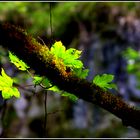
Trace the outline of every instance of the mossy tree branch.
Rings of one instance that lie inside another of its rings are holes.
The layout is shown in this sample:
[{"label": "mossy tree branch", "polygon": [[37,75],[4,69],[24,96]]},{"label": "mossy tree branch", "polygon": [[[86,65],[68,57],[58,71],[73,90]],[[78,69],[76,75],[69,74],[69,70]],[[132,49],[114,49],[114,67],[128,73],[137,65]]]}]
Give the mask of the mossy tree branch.
[{"label": "mossy tree branch", "polygon": [[32,68],[35,70],[36,74],[38,74],[41,76],[45,76],[50,79],[53,84],[58,86],[60,89],[74,94],[80,98],[88,102],[90,102],[99,106],[110,112],[120,118],[125,126],[129,126],[133,127],[137,129],[140,129],[140,110],[136,109],[135,107],[131,106],[125,102],[120,98],[107,91],[105,91],[101,88],[96,85],[89,82],[85,80],[77,78],[78,77],[73,76],[71,72],[67,73],[63,68],[63,65],[61,66],[57,64],[53,56],[54,55],[49,54],[49,50],[46,45],[42,45],[36,41],[33,37],[29,35],[23,30],[19,28],[9,24],[0,24],[0,44],[5,47],[9,50],[13,52],[21,59],[25,62]]}]

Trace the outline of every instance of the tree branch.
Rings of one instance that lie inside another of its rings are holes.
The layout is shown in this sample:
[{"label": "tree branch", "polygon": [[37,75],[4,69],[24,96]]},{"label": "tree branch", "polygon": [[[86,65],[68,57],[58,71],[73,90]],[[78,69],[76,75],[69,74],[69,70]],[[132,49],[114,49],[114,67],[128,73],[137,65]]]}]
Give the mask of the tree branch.
[{"label": "tree branch", "polygon": [[135,107],[131,106],[124,101],[120,98],[107,91],[105,91],[101,88],[96,85],[89,82],[85,80],[77,78],[78,77],[73,76],[71,72],[67,73],[63,68],[63,64],[58,64],[55,60],[54,56],[50,54],[49,55],[49,51],[48,47],[37,42],[33,37],[29,35],[22,29],[9,24],[0,24],[0,44],[5,47],[9,50],[13,52],[21,59],[25,62],[32,68],[35,70],[36,74],[38,74],[42,76],[45,76],[51,80],[53,84],[58,86],[60,89],[74,94],[80,98],[88,102],[95,104],[112,113],[121,119],[124,125],[133,127],[137,129],[140,129],[140,110],[136,109]]}]

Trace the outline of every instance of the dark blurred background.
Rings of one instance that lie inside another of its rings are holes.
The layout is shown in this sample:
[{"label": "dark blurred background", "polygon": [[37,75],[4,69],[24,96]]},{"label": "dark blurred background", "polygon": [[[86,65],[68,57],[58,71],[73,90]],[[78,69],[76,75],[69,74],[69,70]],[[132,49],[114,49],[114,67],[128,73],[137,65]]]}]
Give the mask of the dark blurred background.
[{"label": "dark blurred background", "polygon": [[[5,22],[9,22],[25,29],[36,38],[40,37],[44,41],[38,40],[40,42],[50,46],[53,42],[61,40],[64,45],[68,48],[72,47],[83,51],[81,58],[86,68],[90,69],[87,79],[90,82],[96,74],[100,74],[107,73],[115,75],[114,83],[116,83],[118,87],[118,93],[112,90],[112,94],[116,94],[130,104],[140,107],[140,90],[136,86],[140,83],[136,78],[135,73],[128,73],[127,68],[127,61],[124,57],[122,52],[130,47],[138,51],[140,50],[140,2],[56,2],[51,3],[47,2],[0,2],[0,21]],[[15,78],[18,82],[20,86],[18,87],[21,93],[21,98],[17,99],[13,98],[5,102],[1,97],[0,100],[0,137],[12,137],[16,138],[23,137],[23,138],[30,137],[40,137],[71,138],[75,137],[86,138],[107,138],[111,137],[118,138],[136,138],[140,137],[140,132],[133,128],[123,126],[121,120],[116,117],[112,114],[93,104],[80,100],[73,102],[66,97],[62,97],[58,94],[51,92],[47,92],[47,120],[45,133],[44,137],[44,97],[45,91],[40,87],[36,87],[32,86],[32,80],[27,73],[17,70],[14,65],[9,62],[8,53],[1,45],[0,50],[0,67],[3,67],[8,75]]]}]

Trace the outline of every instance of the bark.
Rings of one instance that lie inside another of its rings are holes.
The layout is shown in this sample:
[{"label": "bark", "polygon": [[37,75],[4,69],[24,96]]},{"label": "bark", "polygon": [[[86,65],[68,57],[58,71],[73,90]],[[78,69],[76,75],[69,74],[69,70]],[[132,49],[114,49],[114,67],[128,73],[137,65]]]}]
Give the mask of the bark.
[{"label": "bark", "polygon": [[50,79],[53,84],[58,86],[60,89],[71,93],[74,94],[85,101],[95,104],[115,115],[120,118],[125,126],[130,126],[137,129],[140,129],[140,110],[139,110],[133,106],[131,106],[120,98],[114,95],[108,91],[106,91],[96,85],[91,83],[87,81],[76,77],[70,72],[65,71],[62,63],[58,64],[53,56],[54,55],[49,54],[49,48],[46,46],[39,43],[30,35],[27,32],[20,28],[9,24],[0,24],[0,44],[4,47],[13,52],[21,59],[28,64],[31,68],[35,70],[36,74],[38,74],[41,76],[45,76]]}]

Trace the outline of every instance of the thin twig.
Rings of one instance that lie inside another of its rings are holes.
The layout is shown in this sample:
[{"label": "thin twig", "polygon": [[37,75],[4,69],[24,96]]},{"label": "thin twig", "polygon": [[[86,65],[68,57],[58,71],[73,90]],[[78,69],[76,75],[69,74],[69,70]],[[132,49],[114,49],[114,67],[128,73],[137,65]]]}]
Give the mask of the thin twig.
[{"label": "thin twig", "polygon": [[61,109],[63,110],[56,110],[52,112],[47,113],[47,117],[49,115],[51,115],[55,114],[59,112],[63,112],[65,110]]},{"label": "thin twig", "polygon": [[47,92],[48,91],[44,90],[44,99],[45,97],[44,104],[44,109],[45,113],[44,118],[44,135],[46,138],[47,134]]},{"label": "thin twig", "polygon": [[51,2],[49,3],[50,9],[50,28],[51,32],[50,41],[50,47],[52,45],[53,35],[52,20],[52,6]]}]

